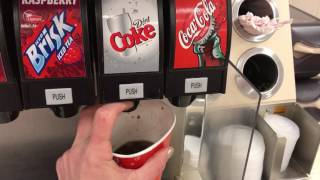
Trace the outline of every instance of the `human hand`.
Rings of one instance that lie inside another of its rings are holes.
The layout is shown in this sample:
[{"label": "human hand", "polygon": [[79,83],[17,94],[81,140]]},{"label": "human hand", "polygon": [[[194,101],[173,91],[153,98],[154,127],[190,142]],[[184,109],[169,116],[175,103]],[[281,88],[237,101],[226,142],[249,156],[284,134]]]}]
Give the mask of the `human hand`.
[{"label": "human hand", "polygon": [[173,148],[168,148],[162,149],[146,162],[146,164],[139,169],[135,170],[125,169],[118,166],[113,160],[111,137],[114,124],[121,112],[129,109],[133,105],[130,103],[116,103],[114,104],[106,104],[108,105],[90,107],[85,109],[81,112],[76,135],[74,142],[71,148],[62,155],[57,162],[56,167],[59,180],[153,180],[161,176],[168,160],[173,155]]}]

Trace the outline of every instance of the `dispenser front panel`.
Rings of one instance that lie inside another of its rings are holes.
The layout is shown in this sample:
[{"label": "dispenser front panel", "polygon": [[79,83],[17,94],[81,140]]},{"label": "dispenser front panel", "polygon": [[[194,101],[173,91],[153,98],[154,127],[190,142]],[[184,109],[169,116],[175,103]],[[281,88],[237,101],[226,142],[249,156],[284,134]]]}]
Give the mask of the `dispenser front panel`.
[{"label": "dispenser front panel", "polygon": [[173,65],[173,69],[183,69],[206,68],[224,66],[226,62],[228,43],[228,5],[226,0],[176,0],[176,35],[175,33],[176,42],[175,55]]},{"label": "dispenser front panel", "polygon": [[138,1],[124,0],[102,0],[102,14],[104,57],[104,73],[107,74],[132,73],[143,72],[160,72],[160,65],[159,59],[160,54],[159,45],[159,31],[158,8],[157,0],[142,0]]},{"label": "dispenser front panel", "polygon": [[6,75],[3,63],[2,58],[1,52],[0,54],[0,83],[3,83],[7,81]]},{"label": "dispenser front panel", "polygon": [[81,17],[80,0],[64,1],[40,1],[30,1],[20,0],[19,6],[20,12],[20,22],[21,54],[23,63],[24,74],[26,79],[38,79],[61,78],[73,78],[86,77],[86,69],[84,51],[82,22]]}]

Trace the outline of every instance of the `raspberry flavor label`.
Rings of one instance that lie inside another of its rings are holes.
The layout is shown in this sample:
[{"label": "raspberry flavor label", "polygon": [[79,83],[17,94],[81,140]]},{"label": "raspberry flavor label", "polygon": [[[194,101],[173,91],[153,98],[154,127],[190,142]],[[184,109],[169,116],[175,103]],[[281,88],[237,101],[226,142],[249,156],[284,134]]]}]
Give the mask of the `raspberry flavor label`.
[{"label": "raspberry flavor label", "polygon": [[86,76],[86,70],[84,53],[83,40],[82,24],[80,4],[80,0],[51,1],[20,0],[20,30],[21,46],[25,76],[26,79],[66,78],[78,78]]},{"label": "raspberry flavor label", "polygon": [[7,81],[6,76],[5,70],[3,65],[1,52],[0,54],[0,83],[6,82]]},{"label": "raspberry flavor label", "polygon": [[175,57],[173,67],[175,69],[209,68],[212,67],[224,66],[226,62],[227,45],[228,41],[227,36],[228,31],[227,16],[227,0],[191,0],[187,1],[183,0],[176,0],[176,42]]},{"label": "raspberry flavor label", "polygon": [[145,72],[159,72],[159,57],[160,53],[159,48],[159,38],[158,9],[157,0],[141,0],[137,1],[127,0],[102,0],[102,13],[104,57],[104,73],[107,74],[128,73]]}]

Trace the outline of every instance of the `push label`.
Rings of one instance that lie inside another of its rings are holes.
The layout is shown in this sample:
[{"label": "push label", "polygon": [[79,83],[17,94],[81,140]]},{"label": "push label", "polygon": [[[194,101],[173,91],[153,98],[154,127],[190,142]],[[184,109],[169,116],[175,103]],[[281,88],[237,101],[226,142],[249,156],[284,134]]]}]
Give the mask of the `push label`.
[{"label": "push label", "polygon": [[47,89],[45,90],[46,104],[49,105],[58,105],[67,104],[71,104],[73,103],[73,99],[72,90],[71,88],[67,88],[63,89]]}]

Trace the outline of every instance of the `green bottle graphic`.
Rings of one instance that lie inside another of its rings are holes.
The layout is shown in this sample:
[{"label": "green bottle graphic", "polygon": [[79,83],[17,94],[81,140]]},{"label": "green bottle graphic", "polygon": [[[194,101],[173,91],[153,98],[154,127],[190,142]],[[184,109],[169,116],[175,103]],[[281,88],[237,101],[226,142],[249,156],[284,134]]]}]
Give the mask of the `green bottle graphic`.
[{"label": "green bottle graphic", "polygon": [[[211,60],[214,59],[216,59],[220,61],[220,64],[223,64],[223,62],[225,59],[225,57],[223,53],[221,48],[220,37],[215,33],[209,37],[205,43],[201,44],[195,44],[194,47],[194,53],[197,54],[199,63],[199,67],[206,67],[206,53],[210,53]],[[210,51],[211,52],[207,52],[208,47],[206,46],[210,45],[212,47],[209,47]]]}]

